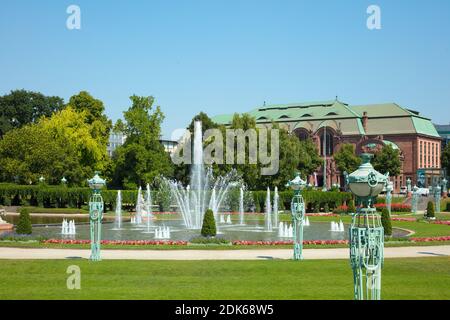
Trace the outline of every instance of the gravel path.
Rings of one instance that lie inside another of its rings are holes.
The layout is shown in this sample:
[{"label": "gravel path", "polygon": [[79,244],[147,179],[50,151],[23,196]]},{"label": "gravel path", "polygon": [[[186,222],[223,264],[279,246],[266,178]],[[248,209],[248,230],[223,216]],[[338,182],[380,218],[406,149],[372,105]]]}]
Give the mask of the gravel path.
[{"label": "gravel path", "polygon": [[[101,254],[103,260],[117,259],[128,260],[259,260],[282,259],[291,259],[293,251],[288,249],[262,249],[260,250],[103,250]],[[0,259],[64,259],[89,258],[90,251],[83,249],[37,249],[15,248],[0,248]],[[397,247],[385,248],[385,258],[424,257],[450,256],[450,246],[427,246],[423,247]],[[305,259],[348,259],[349,255],[349,249],[345,248],[338,248],[334,249],[304,249],[304,255]]]}]

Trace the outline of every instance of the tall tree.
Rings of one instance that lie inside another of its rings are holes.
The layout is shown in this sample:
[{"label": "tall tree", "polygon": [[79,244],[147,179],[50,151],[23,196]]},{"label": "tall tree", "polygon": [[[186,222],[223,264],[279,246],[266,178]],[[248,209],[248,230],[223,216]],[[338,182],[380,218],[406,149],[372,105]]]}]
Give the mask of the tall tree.
[{"label": "tall tree", "polygon": [[93,137],[106,147],[109,137],[109,133],[112,127],[112,121],[106,117],[104,103],[100,100],[95,98],[86,91],[81,91],[81,92],[71,97],[67,106],[73,109],[75,112],[84,113],[85,118],[85,122],[91,126],[91,133]]},{"label": "tall tree", "polygon": [[154,97],[142,97],[134,95],[130,97],[132,105],[124,114],[127,139],[125,143],[117,149],[114,158],[115,165],[114,172],[114,185],[129,188],[133,188],[146,183],[152,183],[154,178],[160,175],[170,176],[173,172],[172,164],[169,156],[160,142],[161,126],[164,116],[159,107],[153,108],[154,101]]},{"label": "tall tree", "polygon": [[79,152],[70,139],[66,139],[66,136],[60,136],[38,124],[30,124],[20,128],[9,131],[0,142],[0,175],[1,181],[21,183],[23,184],[36,183],[41,175],[45,177],[47,182],[51,184],[57,184],[64,175],[70,184],[75,185],[82,184],[88,176],[87,168],[82,166]]},{"label": "tall tree", "polygon": [[355,148],[353,144],[342,144],[340,150],[334,154],[334,158],[337,167],[342,174],[345,172],[350,173],[354,172],[361,164],[361,159],[357,156],[355,152]]},{"label": "tall tree", "polygon": [[401,166],[402,166],[400,158],[400,154],[398,149],[394,149],[391,145],[384,145],[381,151],[377,152],[374,156],[372,163],[375,169],[383,174],[389,172],[390,176],[394,177],[399,175],[401,171]]},{"label": "tall tree", "polygon": [[41,93],[23,90],[13,90],[10,93],[0,97],[0,138],[10,130],[21,127],[30,123],[36,123],[42,116],[50,117],[55,112],[64,108],[64,102],[62,98],[55,96],[46,96]]},{"label": "tall tree", "polygon": [[447,144],[442,153],[441,158],[441,165],[443,169],[447,169],[446,170],[447,175],[450,175],[450,143],[448,144]]}]

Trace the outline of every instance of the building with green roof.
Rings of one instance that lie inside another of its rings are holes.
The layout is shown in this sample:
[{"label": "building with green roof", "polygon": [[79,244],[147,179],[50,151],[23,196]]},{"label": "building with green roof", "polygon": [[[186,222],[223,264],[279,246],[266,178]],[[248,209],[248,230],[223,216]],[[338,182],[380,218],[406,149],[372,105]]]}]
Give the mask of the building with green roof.
[{"label": "building with green roof", "polygon": [[[256,119],[257,126],[270,128],[275,123],[300,139],[311,139],[315,142],[320,153],[326,158],[326,183],[328,187],[334,184],[343,185],[342,173],[338,171],[334,162],[333,155],[345,143],[350,143],[354,145],[358,154],[365,152],[375,153],[385,145],[390,145],[394,148],[399,150],[402,162],[402,173],[393,179],[395,190],[399,191],[401,187],[406,185],[407,179],[411,179],[412,183],[421,186],[428,186],[434,184],[441,175],[440,153],[442,139],[430,119],[423,116],[418,112],[393,103],[362,105],[350,105],[335,99],[336,100],[314,102],[266,105],[255,108],[247,113]],[[233,114],[213,116],[212,120],[219,124],[230,125],[233,118]],[[311,182],[319,186],[323,185],[324,168],[318,168],[314,176],[310,178]]]}]

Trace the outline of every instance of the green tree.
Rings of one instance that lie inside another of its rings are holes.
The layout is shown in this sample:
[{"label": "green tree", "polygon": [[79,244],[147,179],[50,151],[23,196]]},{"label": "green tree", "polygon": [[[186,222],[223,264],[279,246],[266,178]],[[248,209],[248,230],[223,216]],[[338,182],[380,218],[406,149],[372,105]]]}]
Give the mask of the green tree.
[{"label": "green tree", "polygon": [[375,169],[376,170],[382,173],[386,173],[389,172],[390,176],[394,176],[394,177],[399,175],[401,171],[401,163],[399,151],[398,149],[394,149],[391,145],[385,145],[382,150],[375,154],[374,159],[371,161]]},{"label": "green tree", "polygon": [[32,233],[32,229],[31,218],[28,209],[22,208],[20,211],[19,220],[16,229],[16,233],[19,234],[30,234]]},{"label": "green tree", "polygon": [[120,133],[124,133],[126,131],[126,127],[124,123],[121,119],[118,119],[114,125],[112,129],[113,132]]},{"label": "green tree", "polygon": [[169,176],[173,175],[173,169],[170,157],[165,151],[159,140],[161,132],[161,124],[164,118],[159,106],[153,109],[154,97],[141,97],[134,95],[130,97],[132,105],[124,114],[126,130],[125,131],[127,138],[124,144],[117,149],[113,157],[115,165],[114,170],[114,184],[119,187],[133,188],[146,183],[152,183],[154,178],[160,175]]},{"label": "green tree", "polygon": [[392,234],[392,229],[391,218],[389,212],[390,211],[386,208],[383,208],[381,218],[382,225],[384,229],[384,234],[387,236],[391,236]]},{"label": "green tree", "polygon": [[350,173],[354,172],[360,166],[361,162],[361,158],[355,154],[355,148],[353,144],[343,144],[338,152],[334,153],[334,159],[337,167],[342,174],[345,172]]},{"label": "green tree", "polygon": [[50,117],[55,112],[64,108],[64,102],[62,98],[55,96],[46,96],[41,93],[23,90],[13,90],[10,93],[0,97],[0,138],[4,136],[8,131],[13,129],[18,128],[30,123],[36,123],[42,116]]},{"label": "green tree", "polygon": [[447,175],[450,175],[450,143],[448,143],[444,149],[441,155],[441,165],[443,169],[446,169]]},{"label": "green tree", "polygon": [[109,133],[112,127],[112,121],[106,117],[104,103],[100,100],[95,98],[85,91],[81,91],[80,93],[71,97],[67,106],[73,109],[75,112],[84,114],[84,120],[90,127],[90,132],[94,139],[98,140],[100,144],[106,147],[109,137]]},{"label": "green tree", "polygon": [[25,183],[36,182],[42,174],[50,184],[59,184],[62,177],[66,177],[70,185],[84,185],[86,179],[92,175],[94,170],[104,170],[107,166],[106,147],[100,143],[91,135],[91,126],[85,122],[84,112],[78,113],[68,107],[49,118],[43,118],[36,124],[31,124],[9,131],[0,142],[0,174],[2,181]]},{"label": "green tree", "polygon": [[216,225],[213,212],[210,208],[205,213],[202,227],[201,231],[201,235],[205,237],[215,237],[217,232],[216,231]]}]

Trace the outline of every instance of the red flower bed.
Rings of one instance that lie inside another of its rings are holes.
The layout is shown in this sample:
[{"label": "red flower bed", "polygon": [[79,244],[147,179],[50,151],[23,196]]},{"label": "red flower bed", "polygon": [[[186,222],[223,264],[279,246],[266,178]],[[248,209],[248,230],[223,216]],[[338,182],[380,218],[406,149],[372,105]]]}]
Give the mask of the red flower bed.
[{"label": "red flower bed", "polygon": [[391,220],[394,221],[398,221],[411,222],[415,222],[417,221],[416,218],[404,218],[392,217]]},{"label": "red flower bed", "polygon": [[[268,245],[272,246],[285,245],[292,245],[294,241],[290,240],[270,241],[259,241],[241,240],[237,240],[232,242],[233,245],[243,246],[256,245]],[[302,242],[305,245],[329,245],[348,244],[348,240],[307,240]]]},{"label": "red flower bed", "polygon": [[[252,212],[244,212],[244,215],[263,215],[266,213]],[[220,212],[220,214],[239,215],[241,213],[239,212]]]},{"label": "red flower bed", "polygon": [[[391,206],[391,211],[396,212],[411,212],[411,205],[406,204],[392,203]],[[380,211],[388,206],[384,203],[379,203],[381,204],[375,204],[374,207],[379,211]]]},{"label": "red flower bed", "polygon": [[308,216],[313,216],[311,217],[318,216],[324,216],[335,217],[339,217],[340,215],[333,213],[309,213],[305,215]]},{"label": "red flower bed", "polygon": [[442,221],[435,221],[431,223],[433,224],[448,225],[450,225],[450,221],[445,221],[446,220]]},{"label": "red flower bed", "polygon": [[[182,245],[187,245],[188,241],[183,241],[161,240],[101,240],[101,244],[110,245],[179,245],[184,246]],[[45,241],[42,243],[49,244],[90,244],[90,240],[82,240],[60,239],[50,239]]]},{"label": "red flower bed", "polygon": [[424,242],[441,241],[450,241],[450,236],[443,236],[439,237],[434,237],[416,238],[411,238],[411,241],[418,242]]},{"label": "red flower bed", "polygon": [[348,206],[346,205],[342,205],[337,207],[333,210],[334,213],[339,214],[344,214],[348,212]]}]

